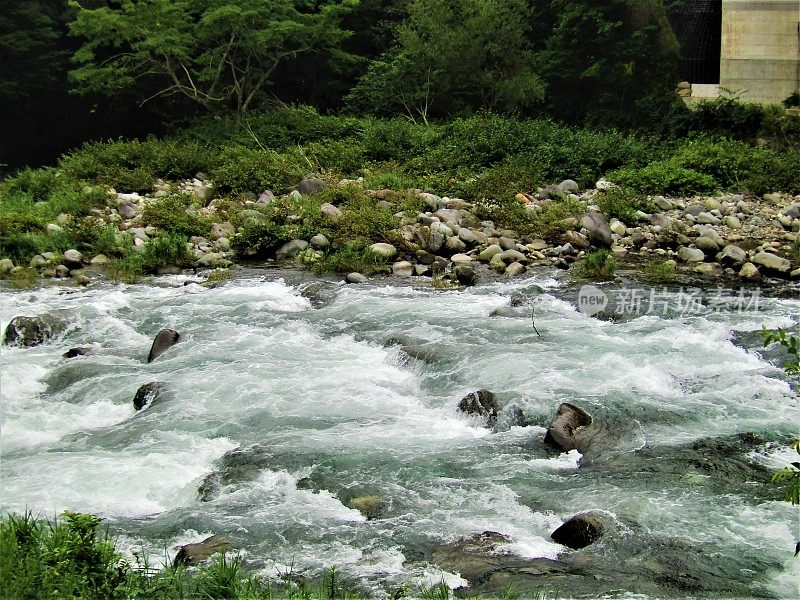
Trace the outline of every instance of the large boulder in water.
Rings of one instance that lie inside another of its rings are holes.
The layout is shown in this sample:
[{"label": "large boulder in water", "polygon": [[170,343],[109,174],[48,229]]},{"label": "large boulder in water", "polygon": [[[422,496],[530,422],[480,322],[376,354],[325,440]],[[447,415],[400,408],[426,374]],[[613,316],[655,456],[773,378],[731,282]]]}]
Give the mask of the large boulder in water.
[{"label": "large boulder in water", "polygon": [[138,411],[142,409],[146,406],[151,405],[163,396],[167,387],[165,383],[157,381],[154,381],[143,385],[138,389],[134,397],[133,404],[135,409]]},{"label": "large boulder in water", "polygon": [[459,403],[459,409],[464,412],[471,415],[477,415],[486,418],[489,425],[493,426],[496,422],[499,409],[497,398],[493,393],[485,389],[480,389],[465,396]]},{"label": "large boulder in water", "polygon": [[555,541],[572,549],[580,549],[589,545],[601,536],[604,528],[602,521],[599,517],[589,514],[583,514],[572,517],[559,527],[551,534],[551,538]]},{"label": "large boulder in water", "polygon": [[23,347],[32,347],[40,345],[52,339],[64,331],[65,327],[64,321],[52,315],[30,316],[15,316],[6,328],[2,344]]},{"label": "large boulder in water", "polygon": [[150,350],[147,361],[149,363],[154,360],[162,354],[169,348],[176,344],[180,339],[180,334],[171,329],[162,329],[156,336]]},{"label": "large boulder in water", "polygon": [[181,546],[173,562],[174,567],[181,565],[196,565],[206,560],[216,553],[228,551],[232,546],[232,541],[224,536],[214,535],[199,542]]},{"label": "large boulder in water", "polygon": [[582,445],[579,438],[580,429],[589,426],[592,422],[592,417],[582,409],[570,403],[562,403],[559,407],[555,418],[549,427],[544,441],[566,452],[575,449],[581,450]]}]

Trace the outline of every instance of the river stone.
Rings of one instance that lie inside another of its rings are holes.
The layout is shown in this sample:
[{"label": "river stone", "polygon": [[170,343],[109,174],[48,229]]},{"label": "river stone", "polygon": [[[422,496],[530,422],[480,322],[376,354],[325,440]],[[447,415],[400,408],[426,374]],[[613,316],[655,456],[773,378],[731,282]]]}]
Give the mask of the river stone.
[{"label": "river stone", "polygon": [[[619,236],[624,236],[627,230],[625,224],[620,221],[616,220],[611,223],[609,227],[611,231]],[[575,247],[579,247],[573,243],[572,245]]]},{"label": "river stone", "polygon": [[748,257],[746,252],[740,247],[731,244],[724,247],[722,251],[722,255],[719,261],[724,265],[728,266],[735,265],[740,265],[746,262]]},{"label": "river stone", "polygon": [[304,195],[312,195],[320,192],[327,188],[327,184],[325,181],[318,178],[310,178],[301,180],[298,184],[297,191]]},{"label": "river stone", "polygon": [[221,223],[214,223],[211,228],[210,233],[211,238],[217,240],[221,238],[226,238],[230,239],[235,233],[235,229],[233,225],[229,222],[223,222]]},{"label": "river stone", "polygon": [[752,261],[755,265],[763,267],[769,271],[784,274],[788,273],[790,271],[791,265],[790,261],[774,254],[762,251],[758,253],[753,257]]},{"label": "river stone", "polygon": [[330,242],[326,236],[322,234],[316,234],[310,239],[310,243],[313,248],[320,250],[324,249],[330,246]]},{"label": "river stone", "polygon": [[168,349],[180,341],[180,334],[174,330],[170,329],[162,329],[156,336],[149,352],[147,362],[150,363],[164,353]]},{"label": "river stone", "polygon": [[60,319],[52,315],[45,314],[40,316],[17,316],[10,321],[4,333],[3,344],[24,347],[32,347],[40,345],[54,338],[65,330],[66,324]]},{"label": "river stone", "polygon": [[275,253],[275,259],[281,261],[294,256],[307,248],[309,244],[307,241],[299,239],[294,239],[282,245]]},{"label": "river stone", "polygon": [[373,495],[363,495],[351,499],[348,503],[349,507],[358,511],[365,516],[368,520],[377,519],[383,516],[387,508],[387,504],[381,497]]},{"label": "river stone", "polygon": [[708,224],[717,225],[721,223],[721,220],[717,217],[708,212],[701,212],[696,218],[696,222],[702,224]]},{"label": "river stone", "polygon": [[558,543],[566,546],[575,550],[583,548],[591,544],[602,535],[604,527],[600,518],[593,515],[584,514],[572,517],[559,527],[551,534],[551,538]]},{"label": "river stone", "polygon": [[224,253],[214,252],[209,252],[201,255],[197,261],[198,266],[209,268],[212,268],[222,266],[226,261]]},{"label": "river stone", "polygon": [[342,210],[330,203],[323,203],[320,208],[320,212],[325,216],[334,221],[338,219],[342,214]]},{"label": "river stone", "polygon": [[370,245],[370,250],[378,256],[385,259],[390,259],[397,255],[397,250],[394,245],[387,243],[381,242]]},{"label": "river stone", "polygon": [[455,254],[451,257],[451,261],[456,265],[462,264],[465,265],[471,265],[473,261],[472,257],[466,254]]},{"label": "river stone", "polygon": [[750,262],[746,262],[742,267],[739,273],[739,277],[746,280],[751,281],[755,281],[760,279],[760,273],[758,269],[754,264]]},{"label": "river stone", "polygon": [[104,266],[108,264],[110,260],[105,254],[99,254],[91,259],[90,264],[94,266]]},{"label": "river stone", "polygon": [[466,245],[459,237],[451,236],[446,239],[445,246],[447,250],[451,253],[460,253],[466,251]]},{"label": "river stone", "polygon": [[68,359],[91,354],[95,351],[92,347],[75,347],[71,348],[62,354],[62,358]]},{"label": "river stone", "polygon": [[684,246],[678,249],[677,255],[680,260],[684,262],[690,263],[695,262],[702,262],[705,258],[703,251],[697,248],[691,248]]},{"label": "river stone", "polygon": [[42,255],[36,255],[30,260],[29,265],[30,268],[40,268],[50,265],[49,261]]},{"label": "river stone", "polygon": [[569,179],[567,179],[558,184],[559,190],[563,193],[575,193],[579,191],[579,187],[576,181]]},{"label": "river stone", "polygon": [[0,259],[0,276],[6,276],[14,268],[14,264],[12,260],[7,258],[2,258],[4,259]]},{"label": "river stone", "polygon": [[458,236],[465,244],[472,245],[478,243],[478,239],[475,233],[465,227],[459,228]]},{"label": "river stone", "polygon": [[694,240],[695,246],[706,254],[714,255],[719,251],[719,247],[715,241],[709,238],[704,236],[700,236]]},{"label": "river stone", "polygon": [[724,225],[725,225],[731,229],[738,230],[742,228],[741,221],[737,217],[729,215],[724,217],[723,221]]},{"label": "river stone", "polygon": [[612,232],[606,222],[602,213],[595,211],[591,211],[583,216],[580,221],[580,226],[588,231],[587,236],[590,242],[599,247],[610,247],[613,242]]},{"label": "river stone", "polygon": [[504,274],[507,276],[514,277],[519,276],[525,273],[526,269],[524,265],[519,262],[513,262],[507,266]]},{"label": "river stone", "polygon": [[392,266],[392,271],[394,276],[404,278],[408,278],[412,276],[414,272],[414,265],[407,261],[397,261]]},{"label": "river stone", "polygon": [[501,247],[497,244],[492,244],[480,252],[479,256],[480,260],[485,261],[491,261],[494,256],[499,254],[503,251]]},{"label": "river stone", "polygon": [[358,284],[367,282],[368,278],[364,275],[360,273],[356,272],[351,272],[346,275],[346,283],[354,283]]},{"label": "river stone", "polygon": [[132,202],[128,201],[122,201],[117,206],[117,211],[123,218],[128,219],[132,219],[139,214],[140,210],[138,206]]},{"label": "river stone", "polygon": [[177,567],[181,565],[196,565],[206,560],[215,554],[229,550],[232,546],[231,540],[225,537],[217,535],[213,535],[199,542],[181,546],[173,562],[173,567]]},{"label": "river stone", "polygon": [[480,389],[475,392],[470,393],[460,400],[458,407],[461,411],[467,414],[480,416],[486,418],[489,426],[494,426],[499,410],[499,405],[496,396],[488,390],[484,389]]},{"label": "river stone", "polygon": [[475,270],[471,264],[460,263],[456,265],[453,271],[457,279],[460,284],[469,286],[475,284],[477,277]]},{"label": "river stone", "polygon": [[155,381],[143,385],[138,388],[133,400],[133,404],[136,411],[140,410],[147,406],[151,405],[161,398],[166,390],[166,383]]},{"label": "river stone", "polygon": [[65,265],[71,269],[79,268],[82,266],[83,256],[79,251],[74,249],[71,249],[64,252],[63,257],[63,261]]},{"label": "river stone", "polygon": [[592,422],[592,417],[582,409],[570,403],[562,403],[559,407],[555,418],[548,428],[545,438],[545,442],[554,446],[566,452],[578,448],[579,443],[575,436],[576,431],[591,424]]}]

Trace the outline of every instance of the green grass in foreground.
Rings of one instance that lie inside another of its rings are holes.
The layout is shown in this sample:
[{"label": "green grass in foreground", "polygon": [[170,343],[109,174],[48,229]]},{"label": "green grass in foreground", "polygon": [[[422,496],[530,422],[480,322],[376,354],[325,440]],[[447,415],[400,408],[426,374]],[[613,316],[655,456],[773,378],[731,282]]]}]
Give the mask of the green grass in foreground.
[{"label": "green grass in foreground", "polygon": [[[129,563],[116,549],[113,541],[100,530],[101,520],[93,515],[65,512],[59,520],[47,521],[35,518],[30,512],[21,516],[9,515],[0,522],[0,597],[4,600],[42,600],[46,599],[117,600],[139,599],[148,600],[357,600],[369,598],[348,588],[333,566],[321,580],[311,585],[287,576],[279,586],[244,572],[242,557],[222,554],[203,565],[189,568],[182,566],[153,569],[146,558],[139,558],[136,565]],[[398,588],[387,589],[393,598],[449,599],[452,592],[442,583],[426,589]],[[511,600],[518,597],[511,589],[501,596],[502,600]]]}]

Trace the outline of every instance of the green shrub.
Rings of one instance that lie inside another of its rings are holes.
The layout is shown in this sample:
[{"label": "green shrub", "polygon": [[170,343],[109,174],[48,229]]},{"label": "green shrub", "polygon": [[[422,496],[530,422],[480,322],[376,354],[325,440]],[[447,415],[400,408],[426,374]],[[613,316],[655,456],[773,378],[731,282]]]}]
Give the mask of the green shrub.
[{"label": "green shrub", "polygon": [[439,127],[414,124],[406,119],[370,119],[361,120],[361,134],[359,138],[364,150],[364,154],[367,159],[378,162],[396,161],[400,163],[405,163],[418,156],[435,144],[440,134]]},{"label": "green shrub", "polygon": [[682,166],[674,160],[654,162],[640,169],[625,168],[619,169],[608,174],[609,179],[617,183],[648,194],[666,194],[680,196],[690,196],[706,194],[714,192],[720,187],[713,177]]},{"label": "green shrub", "polygon": [[4,182],[4,193],[11,194],[18,194],[20,193],[29,194],[33,201],[38,202],[47,199],[50,195],[60,184],[58,174],[56,170],[51,168],[37,169],[26,168]]},{"label": "green shrub", "polygon": [[236,193],[246,192],[259,193],[267,189],[278,192],[286,190],[300,181],[311,167],[303,158],[259,149],[258,150],[241,147],[224,147],[209,174],[219,189]]},{"label": "green shrub", "polygon": [[121,140],[98,143],[87,143],[82,148],[62,157],[58,167],[66,176],[76,180],[94,182],[114,187],[121,191],[131,191],[144,192],[151,190],[156,179],[184,179],[193,177],[198,171],[205,171],[210,167],[216,151],[206,146],[193,142],[164,141],[150,138],[145,141],[125,141]]},{"label": "green shrub", "polygon": [[357,272],[367,275],[388,270],[382,258],[374,253],[367,247],[358,242],[345,243],[341,248],[323,256],[313,267],[315,272],[320,273],[332,272],[339,273]]},{"label": "green shrub", "polygon": [[651,261],[646,264],[644,271],[647,278],[653,281],[661,283],[667,283],[673,281],[677,273],[677,267],[675,261]]},{"label": "green shrub", "polygon": [[603,249],[587,253],[583,259],[577,265],[576,273],[579,278],[598,281],[604,281],[613,279],[617,269],[617,264],[610,251]]},{"label": "green shrub", "polygon": [[364,243],[390,240],[392,231],[398,227],[398,220],[391,211],[379,204],[377,200],[369,197],[356,188],[349,193],[347,198],[341,206],[342,214],[335,222],[333,226],[334,242],[341,244],[354,241]]},{"label": "green shrub", "polygon": [[620,187],[598,193],[593,199],[607,217],[614,217],[626,223],[632,223],[636,221],[636,212],[641,211],[648,212],[651,208],[646,197],[627,188]]},{"label": "green shrub", "polygon": [[364,181],[364,187],[371,190],[388,189],[396,191],[404,191],[416,186],[417,182],[414,178],[405,174],[392,171],[387,172],[380,172],[367,175]]},{"label": "green shrub", "polygon": [[357,140],[348,139],[346,140],[327,140],[323,142],[314,142],[298,148],[296,152],[300,153],[314,166],[316,171],[325,172],[332,172],[350,177],[355,176],[364,167],[365,161],[363,148]]},{"label": "green shrub", "polygon": [[189,251],[187,245],[187,238],[182,235],[175,235],[169,234],[160,237],[154,238],[146,242],[142,254],[142,265],[145,270],[153,272],[159,268],[166,265],[187,266],[191,264],[194,260]]},{"label": "green shrub", "polygon": [[188,197],[180,195],[172,195],[151,201],[146,204],[143,213],[144,222],[170,234],[177,234],[189,237],[194,236],[203,236],[209,233],[211,223],[209,219],[191,211],[187,212],[188,204]]},{"label": "green shrub", "polygon": [[693,105],[690,110],[675,113],[672,118],[672,130],[681,136],[693,132],[697,132],[733,138],[740,140],[755,140],[758,135],[765,117],[765,109],[759,104],[742,102],[738,96],[723,95],[718,98],[711,100],[702,100]]},{"label": "green shrub", "polygon": [[511,157],[500,164],[486,169],[475,175],[466,179],[456,188],[456,192],[466,198],[473,200],[491,199],[507,201],[512,200],[517,193],[524,192],[529,192],[535,189],[537,185],[543,183],[542,168],[525,157]]},{"label": "green shrub", "polygon": [[144,261],[142,255],[135,252],[131,252],[119,258],[113,259],[109,262],[106,268],[106,275],[113,281],[132,284],[138,282],[144,273]]},{"label": "green shrub", "polygon": [[231,240],[232,249],[241,257],[257,257],[262,258],[272,253],[281,245],[290,239],[286,229],[268,218],[261,220],[251,219],[247,220]]},{"label": "green shrub", "polygon": [[529,230],[547,240],[553,240],[564,232],[566,228],[565,223],[572,225],[572,220],[586,212],[586,204],[582,201],[569,198],[560,200],[552,200],[544,204],[540,210],[533,213],[532,220]]}]

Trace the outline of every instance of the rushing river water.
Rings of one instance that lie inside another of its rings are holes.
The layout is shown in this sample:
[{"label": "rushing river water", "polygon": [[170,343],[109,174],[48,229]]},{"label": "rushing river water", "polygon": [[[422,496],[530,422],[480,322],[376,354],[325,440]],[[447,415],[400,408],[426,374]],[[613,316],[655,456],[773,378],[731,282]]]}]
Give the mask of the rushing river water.
[{"label": "rushing river water", "polygon": [[[784,443],[799,432],[800,403],[782,369],[780,352],[760,349],[760,327],[797,326],[799,300],[762,298],[758,309],[701,315],[669,309],[614,323],[578,312],[576,288],[543,275],[515,283],[491,284],[461,292],[382,285],[348,286],[327,282],[310,294],[280,279],[255,276],[208,289],[170,277],[153,286],[102,286],[81,290],[0,291],[1,327],[14,316],[63,311],[71,323],[67,334],[52,343],[31,349],[2,348],[2,482],[0,508],[51,516],[66,509],[103,515],[126,553],[141,547],[155,557],[217,532],[233,539],[250,567],[271,578],[290,570],[313,575],[333,564],[352,582],[374,593],[444,580],[453,587],[466,584],[466,570],[483,568],[455,541],[490,530],[508,538],[487,558],[488,574],[469,588],[493,595],[512,583],[524,596],[538,590],[562,597],[799,597],[800,558],[793,558],[799,510],[782,501],[768,477],[792,458]],[[581,462],[577,450],[563,455],[543,445],[545,430],[561,401],[579,404],[612,431],[603,450]],[[608,525],[604,537],[581,551],[572,551],[553,542],[548,535],[568,517],[587,510],[602,516]],[[478,387],[493,390],[507,406],[496,432],[457,410],[458,400]],[[169,395],[136,414],[131,401],[139,385],[156,380],[168,383]],[[153,336],[164,326],[179,330],[183,340],[150,365],[145,361]],[[348,502],[361,495],[379,496],[385,502],[380,518],[368,520]],[[523,410],[524,426],[501,426],[513,403]],[[95,347],[95,354],[67,360],[60,354],[79,344]],[[680,300],[676,289],[665,297]]]}]

